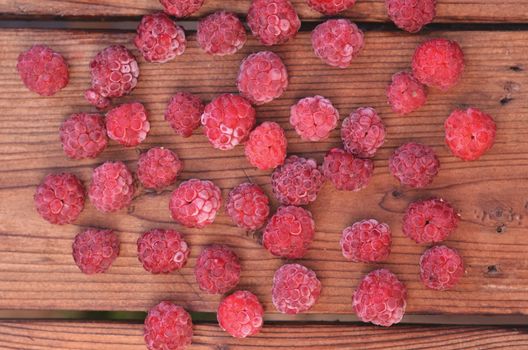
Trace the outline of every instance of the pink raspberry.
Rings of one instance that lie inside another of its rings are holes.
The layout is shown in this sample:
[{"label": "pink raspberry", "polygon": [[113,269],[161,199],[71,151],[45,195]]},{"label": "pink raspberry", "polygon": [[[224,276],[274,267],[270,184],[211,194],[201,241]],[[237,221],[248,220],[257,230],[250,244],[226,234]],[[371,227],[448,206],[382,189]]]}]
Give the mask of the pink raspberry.
[{"label": "pink raspberry", "polygon": [[77,234],[72,246],[74,260],[76,264],[83,273],[88,274],[103,273],[108,270],[119,254],[120,249],[119,245],[120,243],[117,235],[113,230],[90,228],[81,233]]},{"label": "pink raspberry", "polygon": [[101,115],[97,114],[81,113],[71,115],[67,120],[62,123],[59,131],[62,147],[67,156],[73,159],[95,158],[107,147],[107,138],[104,119]]},{"label": "pink raspberry", "polygon": [[447,202],[441,199],[433,198],[416,201],[410,204],[407,209],[403,218],[403,233],[409,238],[413,240],[417,243],[435,243],[443,241],[452,233],[456,230],[459,220],[459,216],[453,207]]},{"label": "pink raspberry", "polygon": [[420,277],[425,286],[431,289],[438,290],[447,290],[453,288],[464,274],[464,266],[462,258],[457,251],[446,246],[442,245],[443,246],[435,246],[425,251],[420,259]]},{"label": "pink raspberry", "polygon": [[389,18],[401,29],[411,33],[415,33],[421,30],[422,27],[432,22],[436,14],[436,0],[422,0],[418,1],[412,0],[385,0],[385,6],[387,10]]},{"label": "pink raspberry", "polygon": [[194,271],[196,280],[201,290],[211,294],[223,294],[236,287],[239,282],[241,268],[239,260],[236,254],[225,245],[213,245],[203,249],[197,260]]},{"label": "pink raspberry", "polygon": [[305,205],[311,202],[315,201],[316,197],[323,185],[325,180],[324,176],[314,159],[308,159],[296,156],[290,156],[285,161],[283,165],[275,169],[271,176],[271,182],[274,195],[282,204],[289,205]]},{"label": "pink raspberry", "polygon": [[400,181],[401,184],[416,188],[423,188],[430,184],[439,171],[440,163],[433,149],[426,145],[410,142],[403,145],[396,149],[389,159],[389,169],[391,174]]},{"label": "pink raspberry", "polygon": [[210,181],[194,179],[189,180],[181,183],[173,192],[170,200],[169,207],[173,219],[186,227],[195,228],[202,228],[213,223],[220,208],[222,203],[221,190]]},{"label": "pink raspberry", "polygon": [[199,10],[202,6],[205,0],[160,0],[160,2],[164,8],[164,11],[173,16],[180,18],[187,17]]},{"label": "pink raspberry", "polygon": [[170,99],[165,112],[165,119],[176,133],[177,134],[185,138],[190,137],[195,129],[199,128],[201,116],[204,110],[204,106],[199,97],[186,92],[178,92]]},{"label": "pink raspberry", "polygon": [[70,173],[62,173],[58,174],[50,174],[46,176],[41,184],[37,188],[34,196],[34,200],[37,211],[42,218],[53,224],[68,224],[74,222],[83,210],[85,201],[85,190],[81,181],[74,175]]},{"label": "pink raspberry", "polygon": [[253,103],[257,105],[263,104],[271,101],[281,96],[288,86],[288,73],[286,67],[280,57],[276,54],[270,51],[261,51],[250,55],[243,60],[240,68],[237,80],[237,87],[241,94]]},{"label": "pink raspberry", "polygon": [[249,9],[247,17],[247,23],[253,34],[259,39],[262,44],[269,46],[284,43],[290,39],[294,38],[301,26],[301,22],[293,6],[289,0],[253,0]]},{"label": "pink raspberry", "polygon": [[330,19],[318,25],[313,31],[311,37],[312,45],[315,55],[321,59],[325,63],[331,66],[342,68],[348,67],[364,46],[364,34],[356,25],[347,19]]},{"label": "pink raspberry", "polygon": [[185,33],[182,27],[175,24],[165,13],[161,12],[143,16],[142,20],[137,28],[137,34],[134,39],[134,43],[147,62],[164,63],[174,59],[175,57],[183,54],[186,48],[186,40]]},{"label": "pink raspberry", "polygon": [[332,148],[326,155],[323,162],[322,170],[325,177],[332,182],[336,189],[347,191],[358,191],[366,187],[369,183],[374,171],[374,164],[372,160],[358,158],[339,148]]},{"label": "pink raspberry", "polygon": [[336,129],[339,118],[339,111],[332,105],[331,101],[319,95],[313,97],[307,97],[299,100],[297,104],[293,105],[290,110],[290,123],[295,129],[297,133],[303,140],[312,141],[320,141],[328,138],[332,130]]},{"label": "pink raspberry", "polygon": [[263,320],[264,310],[257,297],[252,293],[248,291],[237,291],[221,301],[218,308],[217,317],[220,327],[234,337],[239,338],[244,338],[258,334],[262,328],[263,324]]},{"label": "pink raspberry", "polygon": [[146,345],[149,350],[184,350],[192,343],[193,329],[192,320],[190,314],[181,307],[167,301],[162,301],[157,305],[150,309],[144,323],[144,338]]},{"label": "pink raspberry", "polygon": [[410,73],[402,71],[393,75],[391,84],[387,88],[387,94],[388,102],[394,112],[401,115],[405,115],[414,112],[426,103],[427,95],[426,87],[422,84]]},{"label": "pink raspberry", "polygon": [[366,219],[354,223],[353,225],[348,227],[343,231],[340,243],[343,256],[348,260],[354,262],[363,262],[368,263],[381,262],[387,259],[391,251],[391,230],[388,224],[381,223],[374,219]]},{"label": "pink raspberry", "polygon": [[134,147],[144,141],[150,129],[150,125],[145,107],[140,102],[135,102],[131,103],[126,103],[112,109],[106,115],[106,128],[108,136],[112,139],[127,147]]},{"label": "pink raspberry", "polygon": [[454,155],[464,160],[469,161],[478,159],[493,146],[496,134],[496,125],[492,117],[478,109],[474,108],[469,108],[465,110],[457,109],[453,111],[444,123],[445,131],[445,137],[446,143]]},{"label": "pink raspberry", "polygon": [[145,270],[154,274],[169,273],[182,268],[186,265],[190,252],[190,248],[179,232],[169,229],[153,229],[144,233],[137,241],[137,246],[138,258]]},{"label": "pink raspberry", "polygon": [[262,170],[273,169],[283,164],[286,157],[287,141],[284,130],[276,122],[265,122],[258,126],[250,133],[249,138],[245,146],[245,153],[250,164]]},{"label": "pink raspberry", "polygon": [[244,97],[232,94],[223,94],[212,100],[205,108],[204,112],[201,117],[201,121],[206,136],[214,148],[222,150],[231,150],[237,145],[245,141],[254,125],[256,120],[256,111]]},{"label": "pink raspberry", "polygon": [[285,264],[276,271],[273,278],[272,297],[272,301],[275,307],[279,312],[287,314],[296,314],[307,311],[317,302],[321,292],[321,283],[313,270],[309,269],[302,265],[298,264]]},{"label": "pink raspberry", "polygon": [[356,0],[307,0],[308,5],[313,9],[325,15],[335,15],[346,10],[351,8],[355,3]]},{"label": "pink raspberry", "polygon": [[244,26],[238,17],[232,13],[224,11],[218,11],[204,18],[198,23],[197,32],[197,40],[200,47],[209,54],[221,56],[234,54],[243,47],[247,40],[246,33]]},{"label": "pink raspberry", "polygon": [[341,128],[341,137],[346,151],[356,156],[363,158],[372,158],[380,147],[384,144],[386,133],[385,127],[381,119],[374,109],[370,107],[361,107],[349,115],[343,122]]},{"label": "pink raspberry", "polygon": [[134,180],[132,174],[123,162],[118,161],[116,162],[106,162],[93,170],[92,179],[88,192],[89,197],[93,205],[101,212],[114,212],[126,207],[131,203],[135,192]]},{"label": "pink raspberry", "polygon": [[464,68],[464,56],[462,50],[457,42],[444,39],[431,39],[418,46],[412,59],[412,68],[415,78],[425,85],[437,88],[441,90],[446,91],[455,86],[461,78]]},{"label": "pink raspberry", "polygon": [[155,147],[140,155],[137,166],[137,177],[144,187],[159,190],[172,184],[176,181],[177,177],[183,169],[183,163],[175,153],[162,147]]},{"label": "pink raspberry", "polygon": [[238,227],[251,231],[256,230],[263,226],[268,218],[270,211],[270,206],[269,199],[260,186],[250,183],[242,183],[229,192],[227,204],[227,213]]},{"label": "pink raspberry", "polygon": [[62,55],[43,45],[35,45],[19,55],[17,63],[17,70],[24,85],[31,91],[43,96],[52,96],[67,85],[69,81],[69,75],[68,66]]}]

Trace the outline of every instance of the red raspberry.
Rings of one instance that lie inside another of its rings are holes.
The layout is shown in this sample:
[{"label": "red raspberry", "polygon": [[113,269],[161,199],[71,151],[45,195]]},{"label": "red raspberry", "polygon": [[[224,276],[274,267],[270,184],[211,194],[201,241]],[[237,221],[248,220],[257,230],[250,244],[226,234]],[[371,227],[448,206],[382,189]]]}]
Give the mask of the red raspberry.
[{"label": "red raspberry", "polygon": [[112,109],[106,115],[106,127],[109,138],[118,142],[124,146],[129,147],[137,146],[139,144],[144,141],[150,129],[150,125],[145,107],[140,102],[135,102],[131,103],[126,103]]},{"label": "red raspberry", "polygon": [[144,323],[144,338],[146,345],[149,350],[184,350],[192,343],[193,327],[191,316],[185,309],[170,302],[166,301],[162,301],[157,305],[150,309]]},{"label": "red raspberry", "polygon": [[234,54],[243,47],[247,40],[246,33],[244,26],[238,17],[232,13],[224,11],[218,11],[204,18],[198,23],[197,32],[197,39],[198,43],[203,50],[209,54],[221,56]]},{"label": "red raspberry", "polygon": [[464,56],[462,50],[457,42],[444,39],[431,39],[418,46],[412,59],[412,68],[415,78],[425,85],[437,88],[444,91],[448,90],[457,84],[460,79],[464,69]]},{"label": "red raspberry", "polygon": [[120,249],[119,244],[120,244],[117,234],[112,230],[106,230],[93,228],[89,228],[83,232],[76,235],[75,239],[72,246],[73,252],[73,257],[76,264],[83,273],[88,274],[103,273],[108,270],[119,254]]},{"label": "red raspberry", "polygon": [[335,15],[346,10],[351,8],[355,3],[356,0],[307,0],[308,5],[313,9],[325,15]]},{"label": "red raspberry", "polygon": [[30,90],[42,96],[52,96],[67,85],[69,81],[68,65],[62,55],[43,45],[35,45],[19,55],[17,63],[17,70],[24,85]]},{"label": "red raspberry", "polygon": [[63,149],[67,156],[73,159],[95,158],[107,147],[107,138],[104,119],[101,115],[97,114],[81,113],[71,115],[67,120],[62,123],[59,132]]},{"label": "red raspberry", "polygon": [[46,176],[41,184],[37,188],[34,196],[34,200],[37,211],[41,217],[51,223],[60,225],[74,222],[78,217],[84,208],[85,196],[85,190],[83,185],[79,179],[74,175],[70,173],[62,173],[58,174],[50,174]]},{"label": "red raspberry", "polygon": [[270,211],[269,199],[260,186],[250,183],[242,183],[229,192],[227,204],[227,213],[238,227],[251,231],[256,230],[263,226],[268,218]]},{"label": "red raspberry", "polygon": [[286,157],[287,141],[284,130],[275,122],[265,122],[258,126],[250,133],[249,138],[245,146],[245,153],[248,160],[252,165],[262,170],[273,169],[283,164]]},{"label": "red raspberry", "polygon": [[115,162],[106,162],[94,169],[92,176],[92,181],[89,188],[88,194],[91,201],[96,208],[102,212],[114,212],[126,207],[131,203],[135,192],[134,182],[132,174],[123,162],[117,161]]},{"label": "red raspberry", "polygon": [[355,262],[363,262],[368,263],[381,262],[387,259],[391,251],[391,230],[388,224],[379,222],[374,219],[366,219],[354,223],[353,225],[348,227],[343,231],[340,243],[343,255],[347,260]]},{"label": "red raspberry", "polygon": [[204,106],[199,97],[186,92],[178,92],[170,100],[165,113],[165,120],[169,122],[169,124],[175,132],[185,138],[190,137],[193,131],[199,127],[201,116],[204,110]]},{"label": "red raspberry", "polygon": [[414,0],[385,0],[385,6],[387,10],[389,18],[401,29],[411,33],[415,33],[421,30],[423,26],[432,22],[436,14],[436,0],[422,0],[418,1]]},{"label": "red raspberry", "polygon": [[361,159],[354,156],[339,148],[332,148],[327,154],[324,159],[322,169],[324,176],[331,181],[337,190],[354,191],[358,191],[366,187],[369,183],[373,175],[374,167],[373,161],[369,159]]},{"label": "red raspberry", "polygon": [[363,158],[369,158],[373,157],[379,148],[384,144],[386,133],[385,127],[381,119],[374,109],[370,107],[361,107],[349,115],[343,122],[341,128],[341,137],[346,151],[356,156]]},{"label": "red raspberry", "polygon": [[271,176],[272,188],[276,198],[283,204],[288,205],[305,205],[311,202],[315,201],[316,197],[323,185],[325,180],[324,176],[314,159],[308,159],[296,156],[290,156],[285,161],[283,165],[275,169]]},{"label": "red raspberry", "polygon": [[389,169],[392,175],[398,179],[401,184],[416,188],[423,188],[430,184],[438,173],[440,165],[439,161],[433,149],[426,145],[411,142],[402,145],[396,149],[389,159]]},{"label": "red raspberry", "polygon": [[221,190],[210,181],[194,179],[189,180],[181,183],[173,192],[170,200],[169,207],[173,219],[183,225],[192,228],[202,228],[214,222],[218,211],[222,203]]},{"label": "red raspberry", "polygon": [[436,290],[445,290],[452,289],[457,283],[464,273],[464,266],[462,258],[457,251],[446,246],[442,245],[433,247],[424,252],[420,259],[420,276],[422,281],[426,287]]},{"label": "red raspberry", "polygon": [[444,123],[445,131],[445,140],[452,153],[456,156],[467,161],[476,160],[493,146],[496,134],[496,124],[491,116],[475,108],[469,108],[466,110],[456,109],[450,115]]},{"label": "red raspberry", "polygon": [[144,233],[137,241],[138,258],[145,270],[154,274],[169,273],[182,268],[186,265],[190,252],[190,248],[179,232],[169,229],[153,229]]},{"label": "red raspberry", "polygon": [[287,314],[297,314],[309,310],[317,301],[321,292],[321,283],[313,270],[309,269],[302,265],[298,264],[285,264],[276,271],[273,278],[272,297],[272,301],[275,307],[279,312]]},{"label": "red raspberry", "polygon": [[134,44],[148,62],[163,63],[167,62],[184,53],[186,46],[186,40],[185,33],[182,27],[175,24],[165,13],[161,12],[143,16],[142,20],[137,28],[137,34],[134,40]]},{"label": "red raspberry", "polygon": [[433,243],[440,242],[446,239],[450,234],[456,230],[459,220],[459,216],[453,207],[447,202],[441,199],[431,198],[431,199],[416,201],[409,205],[403,218],[403,233],[409,238],[418,243]]},{"label": "red raspberry", "polygon": [[345,68],[349,66],[354,58],[357,56],[364,46],[364,34],[356,25],[347,19],[331,19],[319,24],[313,31],[311,37],[312,45],[315,55],[328,65],[341,68]]},{"label": "red raspberry", "polygon": [[231,150],[237,145],[245,141],[254,125],[256,120],[256,111],[244,97],[232,94],[223,94],[212,100],[205,108],[204,112],[201,117],[201,121],[206,136],[214,148],[222,150]]},{"label": "red raspberry", "polygon": [[253,34],[259,39],[262,44],[269,46],[284,43],[290,39],[294,38],[301,26],[301,22],[293,6],[289,0],[253,0],[249,9],[247,17],[247,23]]},{"label": "red raspberry", "polygon": [[321,96],[317,96],[304,98],[298,101],[298,103],[292,106],[290,112],[290,123],[295,129],[297,133],[303,140],[312,141],[320,141],[328,138],[331,131],[336,128],[339,117],[339,111],[332,105],[331,101]]},{"label": "red raspberry", "polygon": [[304,208],[292,206],[283,206],[278,208],[277,212],[273,215],[266,226],[263,236],[263,245],[273,255],[290,259],[300,259],[305,255],[314,238],[315,232],[315,223],[310,212]]},{"label": "red raspberry", "polygon": [[387,92],[388,102],[394,112],[401,115],[405,115],[414,112],[426,103],[427,95],[426,87],[415,78],[410,73],[402,71],[393,75],[391,84],[387,88]]},{"label": "red raspberry", "polygon": [[241,94],[253,103],[257,105],[263,104],[271,101],[281,96],[288,86],[288,73],[286,67],[280,57],[276,54],[270,51],[261,51],[250,55],[243,60],[240,68],[237,80],[237,87]]},{"label": "red raspberry", "polygon": [[263,325],[263,320],[264,310],[257,297],[252,293],[248,291],[237,291],[221,301],[217,313],[217,317],[220,327],[234,337],[239,338],[245,338],[259,333]]},{"label": "red raspberry", "polygon": [[199,256],[196,263],[194,271],[197,283],[202,291],[212,294],[223,294],[234,288],[239,283],[241,267],[237,255],[225,245],[213,245],[204,249]]},{"label": "red raspberry", "polygon": [[176,181],[177,177],[183,169],[183,163],[174,152],[171,151],[162,147],[150,148],[147,152],[140,154],[137,166],[137,177],[144,187],[159,190],[172,184]]},{"label": "red raspberry", "polygon": [[164,8],[165,12],[173,16],[180,18],[187,17],[199,10],[202,6],[205,0],[160,0],[160,2]]}]

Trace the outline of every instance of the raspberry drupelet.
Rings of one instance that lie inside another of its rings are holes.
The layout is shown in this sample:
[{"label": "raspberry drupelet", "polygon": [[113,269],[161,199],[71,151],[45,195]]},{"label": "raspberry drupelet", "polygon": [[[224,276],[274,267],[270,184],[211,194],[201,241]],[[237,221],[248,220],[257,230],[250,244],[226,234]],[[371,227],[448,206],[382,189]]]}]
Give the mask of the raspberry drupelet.
[{"label": "raspberry drupelet", "polygon": [[366,187],[369,183],[373,175],[374,169],[374,162],[370,159],[362,159],[354,156],[339,148],[332,148],[326,155],[323,162],[322,169],[324,175],[326,179],[330,180],[337,190],[348,191],[358,191]]},{"label": "raspberry drupelet", "polygon": [[224,245],[213,245],[203,249],[196,262],[194,272],[197,283],[202,291],[212,294],[223,294],[233,289],[239,283],[241,268],[238,256],[229,248]]},{"label": "raspberry drupelet", "polygon": [[182,268],[186,265],[190,253],[190,249],[187,243],[183,238],[181,233],[170,229],[153,229],[144,233],[137,241],[137,248],[138,258],[145,270],[154,274],[169,273]]},{"label": "raspberry drupelet", "polygon": [[171,185],[176,181],[177,177],[183,169],[183,163],[175,153],[162,147],[156,147],[150,149],[140,155],[137,166],[137,176],[142,185],[147,188],[159,190]]},{"label": "raspberry drupelet", "polygon": [[97,210],[104,212],[114,212],[126,207],[131,203],[135,192],[134,180],[131,172],[123,162],[118,161],[116,162],[106,162],[93,170],[91,183],[89,187],[88,193],[90,200]]},{"label": "raspberry drupelet", "polygon": [[270,211],[270,206],[269,199],[260,186],[250,183],[242,183],[230,191],[227,202],[227,213],[235,224],[239,227],[249,231],[254,231],[262,227],[268,218]]},{"label": "raspberry drupelet", "polygon": [[66,155],[70,158],[75,159],[96,158],[99,154],[103,152],[107,145],[107,137],[104,118],[100,114],[78,113],[72,115],[66,120],[62,124],[59,131],[62,147]]},{"label": "raspberry drupelet", "polygon": [[252,0],[247,17],[247,23],[252,32],[260,41],[264,45],[269,46],[284,43],[290,39],[294,38],[301,26],[301,22],[293,6],[289,0]]},{"label": "raspberry drupelet", "polygon": [[218,308],[217,317],[220,327],[231,335],[236,338],[244,338],[258,334],[262,328],[263,324],[263,320],[264,310],[258,299],[252,292],[245,291],[237,291],[221,301]]},{"label": "raspberry drupelet", "polygon": [[138,145],[145,140],[150,129],[147,112],[143,104],[136,102],[131,103],[126,103],[112,109],[106,114],[106,129],[109,138],[118,142],[125,147],[133,147]]},{"label": "raspberry drupelet", "polygon": [[76,264],[83,273],[88,274],[104,273],[108,270],[119,254],[120,248],[120,243],[117,235],[113,230],[103,229],[89,228],[76,236],[72,245],[73,257]]},{"label": "raspberry drupelet", "polygon": [[167,301],[163,301],[158,304],[149,310],[144,322],[144,340],[146,345],[149,350],[184,350],[192,343],[193,329],[193,325],[191,315],[182,307]]},{"label": "raspberry drupelet", "polygon": [[426,103],[427,95],[426,87],[422,84],[410,73],[403,71],[393,75],[392,81],[387,88],[387,94],[388,102],[393,112],[404,115],[414,112]]},{"label": "raspberry drupelet", "polygon": [[325,15],[335,15],[346,10],[351,8],[355,4],[356,0],[307,0],[307,4],[313,9]]},{"label": "raspberry drupelet", "polygon": [[165,12],[169,14],[178,18],[182,18],[187,17],[199,10],[202,6],[206,0],[159,0],[163,7]]},{"label": "raspberry drupelet", "polygon": [[190,137],[195,129],[197,129],[200,125],[201,116],[204,111],[204,105],[200,99],[200,98],[192,94],[185,92],[178,92],[170,99],[165,112],[165,119],[176,133],[177,134],[185,138]]},{"label": "raspberry drupelet", "polygon": [[385,0],[385,5],[389,18],[401,29],[411,33],[415,33],[421,30],[423,26],[432,22],[436,14],[436,0]]},{"label": "raspberry drupelet", "polygon": [[425,251],[420,258],[420,277],[425,286],[431,289],[438,290],[447,290],[453,288],[464,274],[464,266],[462,258],[457,251],[444,245],[440,246],[435,246]]},{"label": "raspberry drupelet", "polygon": [[262,170],[274,169],[278,166],[283,164],[286,158],[287,144],[287,139],[284,130],[276,122],[265,122],[258,126],[250,133],[249,138],[245,145],[245,154],[250,164]]},{"label": "raspberry drupelet", "polygon": [[238,17],[232,13],[224,11],[218,11],[204,18],[198,23],[197,32],[197,40],[199,45],[206,53],[219,56],[230,55],[234,54],[242,48],[246,42],[247,38],[244,26]]},{"label": "raspberry drupelet", "polygon": [[313,307],[319,298],[322,288],[321,284],[314,271],[300,264],[285,264],[276,271],[273,278],[272,295],[272,303],[279,312],[287,314],[297,314],[307,311]]},{"label": "raspberry drupelet", "polygon": [[370,107],[361,107],[349,115],[343,122],[341,128],[341,137],[346,151],[360,158],[372,158],[380,147],[384,144],[386,135],[386,129],[381,119],[375,110]]},{"label": "raspberry drupelet", "polygon": [[332,131],[337,127],[337,123],[339,119],[339,111],[332,105],[331,101],[318,95],[313,97],[307,97],[300,100],[290,108],[290,124],[294,127],[296,132],[303,140],[312,141],[319,141],[327,139]]},{"label": "raspberry drupelet", "polygon": [[410,142],[403,145],[396,149],[389,159],[389,168],[390,172],[402,185],[406,185],[415,188],[423,188],[430,184],[439,171],[440,163],[433,149],[426,145]]},{"label": "raspberry drupelet", "polygon": [[343,231],[340,243],[343,255],[348,260],[354,262],[361,262],[370,263],[381,262],[387,259],[391,251],[391,230],[388,224],[379,222],[374,219],[366,219],[354,223]]}]

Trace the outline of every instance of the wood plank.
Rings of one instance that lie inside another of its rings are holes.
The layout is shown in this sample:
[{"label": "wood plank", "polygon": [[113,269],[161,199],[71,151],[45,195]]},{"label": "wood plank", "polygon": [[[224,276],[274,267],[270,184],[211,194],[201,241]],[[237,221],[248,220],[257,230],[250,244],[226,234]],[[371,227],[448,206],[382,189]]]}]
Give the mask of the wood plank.
[{"label": "wood plank", "polygon": [[[275,120],[288,130],[289,152],[314,157],[320,162],[325,152],[340,143],[337,129],[326,142],[306,143],[298,139],[288,122],[289,106],[301,97],[320,93],[331,99],[344,117],[358,106],[372,105],[380,112],[388,128],[388,140],[375,159],[376,170],[371,186],[358,193],[338,193],[327,183],[316,202],[311,207],[317,226],[316,241],[302,262],[316,271],[323,282],[323,293],[313,313],[350,313],[352,292],[363,274],[379,266],[386,266],[399,275],[409,289],[408,312],[416,314],[528,314],[527,214],[528,172],[527,85],[528,32],[464,32],[433,32],[430,37],[446,36],[459,41],[466,52],[467,69],[460,85],[448,93],[432,91],[427,106],[409,117],[399,117],[390,112],[384,97],[386,85],[393,73],[408,66],[414,47],[426,37],[380,32],[367,32],[365,50],[348,70],[325,67],[311,52],[309,34],[302,34],[295,42],[276,48],[290,70],[291,85],[282,98],[257,108],[259,120]],[[0,308],[8,309],[145,310],[163,299],[175,300],[194,311],[215,311],[219,298],[199,293],[191,270],[202,246],[219,241],[231,245],[243,260],[241,287],[256,292],[269,313],[274,312],[270,294],[272,274],[283,263],[261,247],[257,238],[234,227],[223,212],[214,224],[203,230],[182,229],[193,248],[189,265],[179,272],[164,276],[154,276],[144,271],[137,260],[135,242],[141,232],[154,227],[180,227],[171,220],[167,208],[170,190],[157,194],[140,192],[129,210],[107,215],[99,214],[89,203],[76,225],[56,226],[48,224],[33,211],[32,197],[36,186],[48,172],[71,170],[88,183],[92,167],[106,160],[122,159],[135,169],[137,150],[125,150],[114,143],[95,161],[70,161],[63,154],[58,139],[58,126],[69,113],[91,110],[81,95],[89,83],[87,64],[97,51],[110,44],[129,43],[133,35],[55,31],[5,30],[0,35],[3,49],[0,53],[0,119],[2,127],[0,149]],[[175,136],[163,119],[163,112],[170,95],[180,89],[198,93],[205,101],[222,92],[234,92],[238,64],[247,53],[262,49],[252,39],[239,55],[218,59],[202,54],[191,37],[188,52],[174,62],[163,65],[141,63],[140,84],[130,99],[144,101],[151,115],[152,132],[140,149],[161,145],[176,150],[186,163],[182,179],[195,177],[215,180],[226,196],[230,188],[248,179],[262,185],[270,194],[269,173],[255,170],[245,161],[241,146],[230,152],[214,151],[201,134],[185,140]],[[424,248],[403,237],[400,226],[402,214],[410,201],[429,195],[443,196],[461,210],[462,224],[446,243],[460,250],[466,261],[467,273],[455,290],[444,292],[428,291],[418,279],[418,260]],[[443,141],[443,121],[455,106],[476,105],[495,116],[499,130],[495,147],[478,162],[463,162],[451,156]],[[15,63],[18,53],[34,42],[43,42],[64,53],[71,65],[71,84],[53,98],[38,98],[23,87],[16,74]],[[389,222],[393,230],[393,252],[386,264],[379,265],[357,264],[344,261],[338,245],[341,229],[366,216]],[[410,139],[433,146],[442,162],[440,174],[431,186],[422,191],[400,188],[388,173],[386,160],[396,147]],[[108,273],[96,277],[79,273],[70,256],[72,237],[90,224],[116,229],[122,241],[122,253]]]}]

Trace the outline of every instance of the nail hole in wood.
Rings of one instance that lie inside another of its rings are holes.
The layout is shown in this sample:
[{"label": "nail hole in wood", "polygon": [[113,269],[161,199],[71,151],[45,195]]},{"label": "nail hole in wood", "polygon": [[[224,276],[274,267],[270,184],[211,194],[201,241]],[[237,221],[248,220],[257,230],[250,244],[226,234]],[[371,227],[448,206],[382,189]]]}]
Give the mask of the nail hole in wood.
[{"label": "nail hole in wood", "polygon": [[505,97],[500,100],[500,104],[503,106],[507,104],[513,100],[513,98],[509,97]]},{"label": "nail hole in wood", "polygon": [[487,267],[487,274],[490,275],[495,275],[499,274],[499,270],[496,265],[491,265]]},{"label": "nail hole in wood", "polygon": [[506,232],[506,225],[503,224],[496,227],[496,232],[500,234]]},{"label": "nail hole in wood", "polygon": [[515,72],[519,72],[523,71],[523,67],[518,65],[513,65],[515,66],[510,66],[510,70],[511,70]]}]

